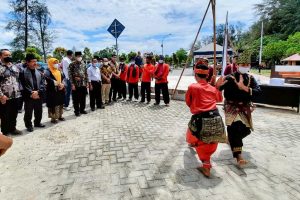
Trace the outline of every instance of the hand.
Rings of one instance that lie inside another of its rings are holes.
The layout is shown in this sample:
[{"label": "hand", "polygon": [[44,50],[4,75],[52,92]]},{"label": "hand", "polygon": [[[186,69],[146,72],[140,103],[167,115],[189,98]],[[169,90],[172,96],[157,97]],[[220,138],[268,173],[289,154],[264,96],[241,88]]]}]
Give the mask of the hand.
[{"label": "hand", "polygon": [[0,97],[0,100],[1,104],[6,104],[7,99],[8,100],[7,96],[4,95]]},{"label": "hand", "polygon": [[91,92],[93,90],[93,86],[90,84],[89,88]]},{"label": "hand", "polygon": [[240,79],[238,83],[235,79],[235,82],[240,90],[243,90],[247,92],[249,91],[249,88],[245,86],[243,82],[244,82],[243,76],[241,75],[240,74]]},{"label": "hand", "polygon": [[216,87],[219,88],[228,82],[228,80],[224,80],[227,78],[222,76],[217,80],[216,85]]},{"label": "hand", "polygon": [[76,89],[75,85],[73,83],[72,85],[72,90],[75,91]]},{"label": "hand", "polygon": [[210,84],[214,86],[216,83],[216,75],[213,75],[211,78]]}]

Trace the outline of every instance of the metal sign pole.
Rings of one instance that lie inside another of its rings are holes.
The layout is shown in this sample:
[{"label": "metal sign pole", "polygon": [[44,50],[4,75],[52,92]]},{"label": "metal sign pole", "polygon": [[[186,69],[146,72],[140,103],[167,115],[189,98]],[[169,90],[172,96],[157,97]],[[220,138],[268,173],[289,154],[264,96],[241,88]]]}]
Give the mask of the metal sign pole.
[{"label": "metal sign pole", "polygon": [[118,45],[117,38],[118,40],[117,33],[117,22],[115,22],[115,33],[116,43],[116,47],[117,59],[118,61]]}]

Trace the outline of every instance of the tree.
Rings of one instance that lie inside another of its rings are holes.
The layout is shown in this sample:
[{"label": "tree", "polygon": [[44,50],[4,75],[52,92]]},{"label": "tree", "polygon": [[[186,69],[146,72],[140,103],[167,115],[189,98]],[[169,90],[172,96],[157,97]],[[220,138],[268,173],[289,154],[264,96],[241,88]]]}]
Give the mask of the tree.
[{"label": "tree", "polygon": [[83,53],[83,60],[85,61],[92,60],[93,56],[93,55],[88,47],[85,47]]},{"label": "tree", "polygon": [[172,56],[173,66],[174,64],[176,68],[178,65],[178,61],[179,63],[176,53],[173,53]]},{"label": "tree", "polygon": [[18,49],[24,49],[24,52],[25,51],[29,44],[30,36],[29,31],[30,31],[34,30],[32,21],[30,20],[30,16],[35,12],[34,9],[33,2],[37,0],[10,0],[10,5],[13,10],[10,14],[11,18],[8,23],[6,27],[7,30],[12,30],[15,32],[16,36],[10,44],[13,48]]},{"label": "tree", "polygon": [[277,34],[283,40],[287,39],[289,35],[293,34],[300,31],[300,9],[296,9],[300,7],[300,0],[265,0],[261,3],[255,5],[255,9],[260,17],[260,22],[264,20],[265,28],[265,35],[273,34]]},{"label": "tree", "polygon": [[12,54],[12,58],[14,62],[19,62],[24,60],[25,58],[24,52],[21,50],[15,50],[17,51],[13,51]]},{"label": "tree", "polygon": [[180,49],[177,51],[176,50],[176,55],[178,59],[178,61],[180,65],[187,60],[187,55],[188,57],[187,52],[187,51],[182,48]]},{"label": "tree", "polygon": [[55,48],[55,49],[53,53],[53,57],[59,60],[62,60],[63,56],[65,56],[67,51],[64,47],[59,47]]},{"label": "tree", "polygon": [[38,61],[40,61],[42,58],[40,54],[40,51],[35,47],[27,47],[26,50],[26,54],[33,54]]},{"label": "tree", "polygon": [[51,22],[51,16],[49,11],[48,8],[45,3],[40,3],[37,1],[35,1],[33,5],[34,7],[35,12],[32,15],[33,21],[37,24],[37,28],[35,30],[36,35],[38,39],[38,43],[37,44],[39,47],[40,45],[43,52],[44,61],[46,62],[46,55],[51,47],[51,45],[53,41],[53,34],[48,28]]},{"label": "tree", "polygon": [[108,58],[112,57],[112,56],[115,52],[115,51],[114,47],[106,47],[106,48],[94,53],[94,55],[96,55],[102,58]]}]

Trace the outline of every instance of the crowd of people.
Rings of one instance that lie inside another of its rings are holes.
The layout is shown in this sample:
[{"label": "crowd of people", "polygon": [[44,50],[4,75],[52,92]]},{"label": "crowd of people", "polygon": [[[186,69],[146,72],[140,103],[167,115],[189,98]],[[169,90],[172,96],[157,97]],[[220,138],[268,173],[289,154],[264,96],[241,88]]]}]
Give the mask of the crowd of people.
[{"label": "crowd of people", "polygon": [[[91,111],[95,111],[95,109],[105,109],[105,106],[120,101],[138,101],[141,95],[141,103],[150,103],[151,99],[151,81],[155,78],[155,101],[154,105],[159,105],[161,91],[166,107],[170,103],[167,77],[169,73],[169,65],[164,62],[164,57],[160,56],[157,64],[155,63],[152,52],[145,54],[145,65],[140,53],[133,54],[128,58],[130,62],[126,64],[126,58],[121,56],[117,63],[117,56],[113,55],[109,58],[101,58],[96,56],[87,64],[82,59],[82,53],[68,50],[65,57],[60,61],[54,57],[47,60],[48,67],[43,70],[38,70],[37,60],[34,54],[27,54],[23,64],[14,64],[11,56],[11,52],[7,49],[0,50],[0,105],[1,131],[3,135],[17,135],[22,133],[16,127],[18,112],[21,112],[24,102],[24,122],[28,132],[34,131],[34,127],[42,128],[46,126],[41,123],[43,110],[43,102],[48,108],[48,116],[51,120],[51,123],[57,123],[65,120],[63,113],[64,110],[70,110],[70,99],[72,94],[74,112],[76,116],[87,114],[86,107],[86,97],[89,93]],[[141,82],[141,88],[139,93],[138,83]],[[33,112],[34,114],[34,121],[32,122]]]},{"label": "crowd of people", "polygon": [[[37,60],[33,54],[26,54],[25,64],[17,65],[13,64],[10,50],[4,49],[0,51],[0,112],[1,122],[0,147],[0,157],[12,144],[12,140],[5,135],[22,133],[16,127],[18,109],[21,109],[24,101],[24,122],[28,132],[33,132],[33,126],[41,128],[45,127],[41,122],[44,102],[48,108],[48,116],[53,124],[66,120],[63,116],[63,110],[70,110],[70,98],[72,94],[74,112],[76,116],[87,114],[86,107],[86,97],[89,93],[91,111],[98,109],[105,109],[106,106],[118,101],[138,101],[141,95],[140,102],[149,104],[151,100],[151,81],[155,79],[155,105],[160,105],[160,96],[162,92],[165,105],[169,106],[170,100],[168,90],[168,83],[169,65],[164,62],[162,54],[156,64],[152,53],[145,54],[145,65],[140,54],[136,55],[131,54],[129,58],[129,65],[125,63],[126,58],[121,56],[117,63],[117,56],[113,55],[109,58],[94,57],[88,65],[82,61],[82,52],[67,51],[67,55],[60,61],[55,58],[48,58],[48,68],[43,71],[37,70]],[[195,149],[202,164],[198,169],[207,177],[210,177],[211,157],[216,150],[219,143],[229,143],[233,156],[237,162],[238,166],[242,167],[248,163],[242,156],[243,139],[250,134],[253,127],[251,114],[253,110],[251,98],[261,92],[260,88],[253,76],[249,75],[250,68],[248,63],[237,61],[239,57],[233,57],[233,63],[228,65],[223,76],[217,80],[213,73],[213,68],[209,67],[207,59],[201,59],[194,65],[195,82],[188,87],[185,100],[192,114],[186,134],[186,139],[190,147]],[[224,100],[225,126],[215,103],[223,101],[222,91],[224,91],[225,102]],[[34,121],[32,125],[32,115],[34,111]],[[141,90],[137,87],[141,81]],[[227,125],[227,136],[225,129]]]}]

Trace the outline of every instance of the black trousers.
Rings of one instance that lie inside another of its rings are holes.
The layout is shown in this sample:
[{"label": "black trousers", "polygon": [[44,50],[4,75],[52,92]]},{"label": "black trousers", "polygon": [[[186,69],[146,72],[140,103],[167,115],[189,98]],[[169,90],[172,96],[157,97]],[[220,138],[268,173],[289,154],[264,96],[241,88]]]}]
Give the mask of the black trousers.
[{"label": "black trousers", "polygon": [[134,98],[137,99],[139,98],[138,85],[138,83],[129,83],[128,86],[129,95],[129,99],[132,99],[134,93]]},{"label": "black trousers", "polygon": [[160,97],[161,91],[163,95],[163,99],[165,104],[169,104],[170,102],[169,92],[168,87],[168,83],[158,83],[160,84],[155,84],[155,100],[158,105],[160,102]]},{"label": "black trousers", "polygon": [[22,111],[24,102],[23,95],[24,97],[23,92],[21,92],[22,94],[22,98],[21,96],[18,100],[18,111]]},{"label": "black trousers", "polygon": [[32,116],[34,110],[34,125],[38,125],[41,123],[42,115],[43,110],[42,109],[43,100],[41,99],[35,99],[27,98],[23,101],[25,102],[24,107],[25,111],[24,118],[25,125],[27,128],[32,127]]},{"label": "black trousers", "polygon": [[141,85],[141,101],[144,102],[145,102],[145,93],[147,93],[147,102],[150,102],[151,100],[151,82],[142,82]]},{"label": "black trousers", "polygon": [[237,158],[240,153],[241,155],[243,144],[243,143],[242,139],[249,135],[251,132],[250,128],[246,127],[241,121],[236,121],[238,122],[233,122],[232,125],[228,126],[227,125],[228,138],[231,148],[231,149],[233,153],[233,157]]},{"label": "black trousers", "polygon": [[78,113],[83,112],[85,111],[86,103],[87,88],[84,86],[80,87],[76,87],[76,90],[73,90],[72,93],[73,104],[74,108],[74,113],[76,114],[80,114]]},{"label": "black trousers", "polygon": [[126,85],[126,81],[120,80],[120,87],[119,90],[120,88],[119,92],[120,94],[119,93],[120,96],[118,97],[124,97],[122,98],[126,99],[127,91]]},{"label": "black trousers", "polygon": [[94,89],[89,91],[90,101],[90,105],[91,109],[95,109],[95,103],[98,109],[99,108],[103,105],[102,98],[101,85],[102,87],[101,81],[97,82],[98,81],[91,81],[91,84],[93,88]]},{"label": "black trousers", "polygon": [[16,121],[18,113],[18,103],[19,99],[11,99],[7,101],[6,100],[6,104],[1,104],[0,102],[0,109],[1,127],[1,132],[5,135],[12,132],[16,130]]},{"label": "black trousers", "polygon": [[112,78],[111,81],[111,87],[109,95],[109,100],[111,103],[111,100],[116,101],[117,95],[120,89],[119,88],[119,80],[115,78]]}]

